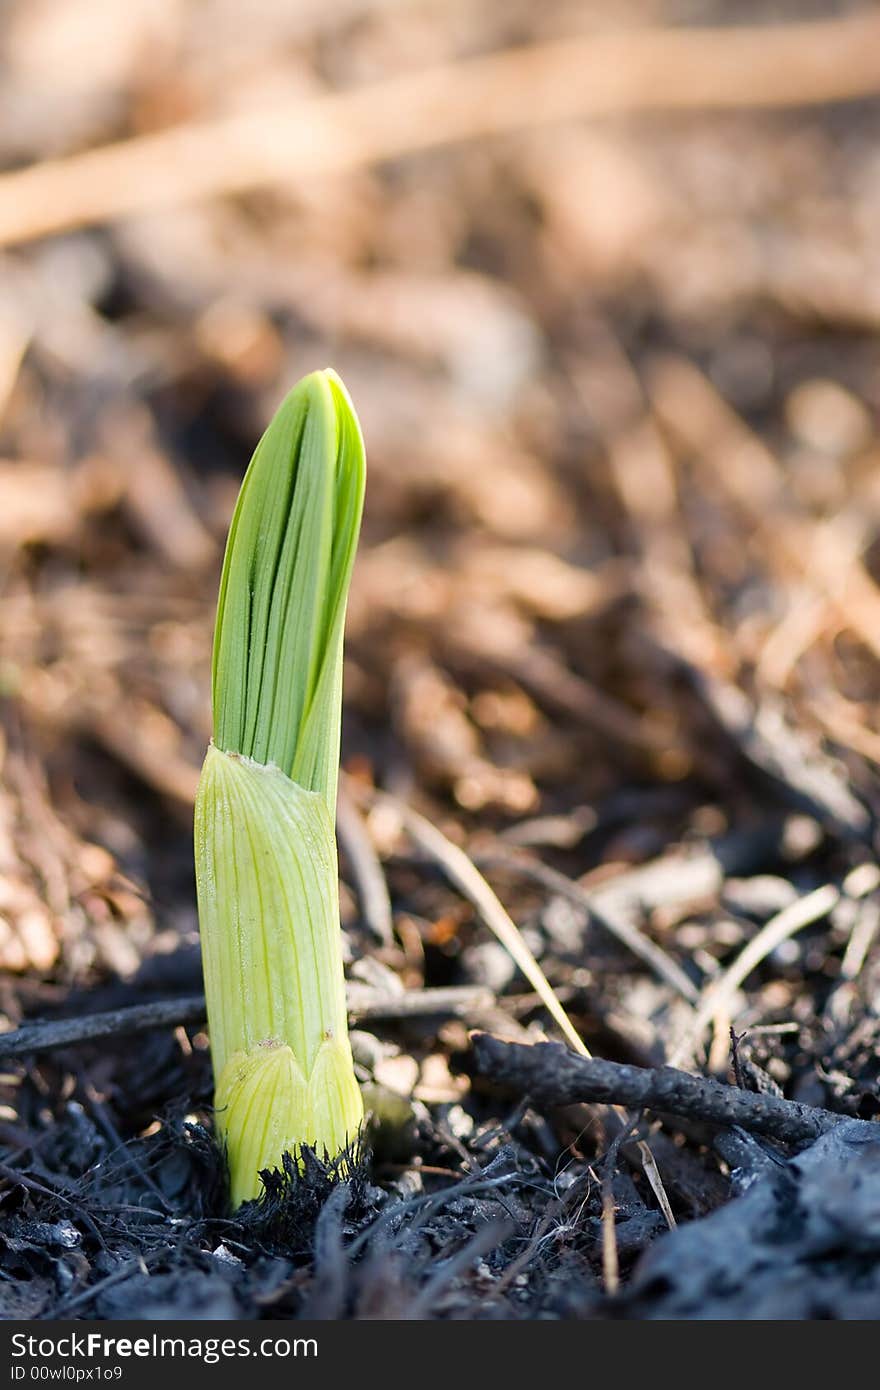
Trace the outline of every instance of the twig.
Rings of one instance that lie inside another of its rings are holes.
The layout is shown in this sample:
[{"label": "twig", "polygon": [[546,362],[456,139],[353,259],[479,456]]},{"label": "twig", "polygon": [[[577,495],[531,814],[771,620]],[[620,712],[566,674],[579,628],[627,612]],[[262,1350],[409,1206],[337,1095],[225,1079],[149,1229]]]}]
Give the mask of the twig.
[{"label": "twig", "polygon": [[[157,1001],[66,1019],[27,1023],[15,1030],[0,1035],[0,1058],[30,1055],[113,1036],[128,1036],[156,1029],[204,1023],[206,1016],[204,995],[198,994]],[[348,985],[349,1014],[355,1022],[402,1019],[432,1015],[477,1016],[495,1002],[492,992],[481,985],[404,991],[399,994],[383,994],[355,982]]]},{"label": "twig", "polygon": [[172,1210],[160,1188],[142,1161],[136,1147],[127,1145],[116,1128],[108,1108],[101,1099],[96,1088],[80,1074],[79,1081],[91,1112],[99,1127],[112,1146],[111,1155],[118,1153],[121,1157],[123,1165],[129,1167],[151,1194],[164,1216],[172,1216]]},{"label": "twig", "polygon": [[619,1260],[615,1221],[615,1205],[612,1180],[613,1175],[609,1174],[602,1181],[602,1253],[603,1279],[606,1295],[613,1297],[619,1292]]},{"label": "twig", "polygon": [[875,901],[864,904],[853,929],[841,964],[840,977],[845,982],[853,981],[858,977],[875,937],[880,929],[880,909]]},{"label": "twig", "polygon": [[125,1261],[121,1266],[95,1283],[56,1306],[61,1316],[65,1318],[75,1310],[81,1309],[92,1301],[100,1294],[106,1293],[108,1289],[126,1281],[137,1273],[148,1274],[151,1266],[159,1261],[165,1253],[160,1250],[154,1250]]},{"label": "twig", "polygon": [[499,1218],[485,1224],[459,1249],[452,1255],[438,1262],[436,1269],[406,1309],[407,1320],[423,1319],[431,1315],[442,1295],[449,1287],[453,1280],[473,1266],[477,1259],[498,1248],[516,1232],[516,1226],[512,1221]]},{"label": "twig", "polygon": [[112,1036],[126,1036],[161,1028],[202,1023],[206,1017],[204,996],[200,994],[157,1001],[73,1018],[27,1023],[12,1031],[0,1035],[0,1058],[28,1055]]},{"label": "twig", "polygon": [[744,761],[775,788],[790,805],[812,816],[836,835],[864,842],[870,838],[871,821],[866,807],[853,792],[839,767],[823,748],[809,746],[803,733],[788,723],[779,700],[768,695],[756,707],[739,687],[684,662],[678,667],[683,680],[687,682],[716,729]]},{"label": "twig", "polygon": [[351,982],[348,986],[349,1015],[356,1022],[403,1019],[436,1015],[461,1016],[474,1016],[492,1007],[496,1001],[493,992],[484,986],[456,986],[407,990],[397,994],[384,994],[371,990],[361,995]]},{"label": "twig", "polygon": [[645,935],[621,913],[603,905],[601,890],[595,894],[589,892],[560,872],[535,860],[493,849],[480,857],[480,863],[495,864],[507,870],[531,878],[583,908],[591,920],[614,936],[636,956],[648,965],[678,993],[691,1003],[696,1003],[699,997],[699,990],[678,964],[658,945]]},{"label": "twig", "polygon": [[753,1093],[671,1068],[647,1069],[577,1056],[559,1043],[513,1044],[483,1033],[472,1036],[475,1072],[542,1103],[556,1107],[585,1102],[621,1105],[634,1109],[647,1109],[721,1127],[737,1126],[787,1144],[798,1145],[813,1141],[849,1117],[763,1093]]},{"label": "twig", "polygon": [[826,884],[787,906],[767,921],[757,934],[751,939],[726,970],[707,988],[684,1037],[672,1052],[671,1059],[674,1063],[686,1062],[701,1040],[704,1032],[713,1019],[726,1010],[739,987],[757,966],[784,941],[830,912],[839,899],[839,891],[834,885]]},{"label": "twig", "polygon": [[647,1141],[643,1139],[637,1139],[636,1143],[644,1173],[657,1201],[668,1228],[674,1230],[677,1224],[672,1209],[654,1154]]},{"label": "twig", "polygon": [[440,866],[448,878],[476,908],[485,923],[502,944],[544,1004],[571,1046],[583,1055],[588,1055],[586,1047],[570,1020],[539,964],[525,942],[521,933],[488,883],[465,852],[453,843],[429,821],[404,803],[384,793],[373,793],[374,797],[395,810],[412,841]]},{"label": "twig", "polygon": [[636,111],[785,107],[864,98],[880,89],[880,19],[871,10],[846,19],[719,29],[650,29],[588,35],[451,64],[355,90],[279,106],[269,111],[195,123],[7,173],[0,181],[0,244],[10,244],[174,203],[343,172],[427,148],[584,117]]},{"label": "twig", "polygon": [[350,862],[365,922],[378,942],[386,946],[393,944],[393,923],[391,902],[383,870],[359,811],[353,804],[343,782],[337,804],[337,834]]},{"label": "twig", "polygon": [[[432,824],[409,807],[386,794],[374,793],[375,797],[395,808],[412,840],[440,864],[447,876],[477,908],[486,923],[507,950],[548,1010],[571,1046],[585,1059],[590,1059],[589,1050],[575,1029],[537,961],[492,889],[466,854],[451,842]],[[643,1139],[636,1142],[644,1170],[671,1229],[675,1223],[661,1176],[649,1147]],[[615,1105],[618,1116],[625,1125],[629,1123],[629,1116]]]}]

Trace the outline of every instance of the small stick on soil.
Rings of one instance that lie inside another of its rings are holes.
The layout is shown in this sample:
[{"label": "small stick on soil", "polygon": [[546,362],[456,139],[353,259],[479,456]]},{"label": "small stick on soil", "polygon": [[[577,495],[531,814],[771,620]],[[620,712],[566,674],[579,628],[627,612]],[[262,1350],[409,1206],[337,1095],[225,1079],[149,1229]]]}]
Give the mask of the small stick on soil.
[{"label": "small stick on soil", "polygon": [[348,1009],[350,1018],[356,1022],[413,1018],[435,1015],[473,1016],[494,1006],[495,997],[492,991],[483,985],[455,986],[409,990],[396,994],[385,995],[373,990],[363,992],[348,984]]},{"label": "small stick on soil", "polygon": [[784,941],[829,913],[841,895],[834,885],[826,884],[792,903],[770,918],[721,975],[705,992],[684,1037],[673,1051],[671,1059],[676,1065],[686,1062],[698,1046],[708,1025],[729,1006],[736,992],[751,972]]},{"label": "small stick on soil", "polygon": [[[0,1059],[34,1054],[112,1036],[125,1036],[161,1028],[204,1023],[206,1018],[205,998],[200,994],[156,1001],[78,1017],[42,1022],[31,1022],[0,1036]],[[354,1022],[402,1019],[433,1015],[474,1016],[493,1005],[494,995],[481,985],[404,991],[396,995],[386,995],[356,984],[349,986],[349,1014]]]},{"label": "small stick on soil", "polygon": [[563,1034],[577,1051],[585,1054],[586,1048],[566,1013],[539,964],[492,888],[465,852],[451,841],[427,819],[401,801],[385,793],[373,792],[372,796],[378,803],[388,805],[395,810],[412,842],[440,867],[449,881],[472,903],[485,923],[504,947],[537,994]]},{"label": "small stick on soil", "polygon": [[[430,822],[409,807],[386,794],[373,793],[376,798],[395,808],[412,841],[440,865],[448,878],[475,906],[486,923],[526,977],[575,1051],[587,1060],[591,1054],[568,1017],[553,989],[519,931],[491,887],[465,852],[451,842]],[[659,1170],[648,1145],[641,1139],[638,1146],[645,1172],[670,1227],[675,1223]],[[630,1118],[618,1108],[619,1118],[626,1124]]]},{"label": "small stick on soil", "polygon": [[615,1218],[615,1205],[612,1185],[610,1176],[603,1181],[602,1190],[602,1253],[603,1277],[606,1294],[613,1298],[619,1291],[619,1257],[616,1237]]},{"label": "small stick on soil", "polygon": [[360,813],[353,803],[344,785],[340,789],[337,806],[337,830],[340,842],[349,859],[365,923],[377,941],[384,946],[393,945],[393,922],[391,901],[383,870]]},{"label": "small stick on soil", "polygon": [[643,1170],[669,1229],[674,1230],[677,1224],[672,1209],[655,1157],[648,1143],[643,1138],[636,1141]]},{"label": "small stick on soil", "polygon": [[578,1056],[557,1042],[526,1045],[506,1042],[487,1034],[475,1034],[472,1038],[476,1073],[546,1105],[563,1106],[585,1102],[604,1103],[660,1112],[721,1127],[735,1126],[789,1145],[804,1145],[823,1135],[848,1117],[767,1094],[748,1092],[671,1068],[646,1069]]},{"label": "small stick on soil", "polygon": [[28,1055],[111,1036],[124,1036],[160,1028],[203,1023],[206,1017],[204,996],[200,994],[151,1002],[88,1015],[42,1022],[31,1022],[0,1036],[0,1058]]},{"label": "small stick on soil", "polygon": [[680,966],[656,943],[642,933],[637,926],[619,912],[605,907],[601,902],[601,893],[592,894],[560,872],[535,860],[493,849],[480,857],[480,863],[491,864],[532,879],[583,908],[593,922],[607,931],[689,1002],[696,1003],[699,997],[699,990]]}]

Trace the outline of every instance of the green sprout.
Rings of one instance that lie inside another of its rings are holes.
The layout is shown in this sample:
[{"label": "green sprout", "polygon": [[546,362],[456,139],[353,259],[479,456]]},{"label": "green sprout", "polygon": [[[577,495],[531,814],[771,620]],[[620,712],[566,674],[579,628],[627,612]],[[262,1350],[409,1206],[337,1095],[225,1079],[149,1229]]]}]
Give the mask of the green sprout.
[{"label": "green sprout", "polygon": [[307,1144],[333,1158],[356,1140],[364,1114],[348,1037],[339,916],[335,821],[340,739],[343,634],[347,597],[364,501],[365,455],[357,417],[340,379],[329,369],[306,376],[286,397],[258,445],[242,485],[229,533],[219,593],[213,657],[213,738],[203,768],[195,808],[195,850],[199,913],[218,1126],[227,1154],[233,1205],[259,1195],[261,1170],[281,1166],[282,1156]]}]

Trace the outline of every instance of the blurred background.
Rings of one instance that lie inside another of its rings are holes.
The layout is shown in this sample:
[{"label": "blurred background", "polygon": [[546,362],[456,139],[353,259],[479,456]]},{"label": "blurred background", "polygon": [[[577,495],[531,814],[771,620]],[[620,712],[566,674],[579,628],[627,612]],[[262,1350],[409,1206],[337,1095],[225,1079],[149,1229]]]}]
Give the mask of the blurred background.
[{"label": "blurred background", "polygon": [[[0,23],[0,642],[3,738],[0,801],[0,1004],[10,1023],[76,986],[131,975],[195,938],[190,832],[191,801],[210,726],[208,663],[225,529],[250,452],[283,393],[302,373],[331,363],[342,374],[362,418],[370,468],[364,534],[350,604],[343,753],[350,791],[377,785],[420,807],[460,844],[524,846],[589,888],[673,848],[725,835],[762,836],[811,884],[870,858],[880,756],[880,444],[880,16],[875,5],[701,0],[442,0],[5,0]],[[473,917],[453,893],[394,860],[395,824],[375,811],[368,829],[388,868],[409,983],[495,977],[466,963]],[[682,944],[707,976],[737,938],[691,914]],[[519,883],[504,898],[521,922],[535,906]],[[358,925],[356,893],[343,893],[346,922]],[[680,916],[651,922],[669,944]]]}]

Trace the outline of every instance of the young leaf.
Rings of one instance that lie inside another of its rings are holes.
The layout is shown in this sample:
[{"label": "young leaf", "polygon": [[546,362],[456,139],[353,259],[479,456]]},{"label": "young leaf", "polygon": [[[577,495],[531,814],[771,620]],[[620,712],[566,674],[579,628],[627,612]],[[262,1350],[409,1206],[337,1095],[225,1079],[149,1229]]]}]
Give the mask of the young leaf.
[{"label": "young leaf", "polygon": [[334,824],[339,755],[343,631],[348,590],[362,513],[365,476],[364,449],[354,410],[338,377],[328,370],[305,377],[285,399],[259,444],[245,476],[231,525],[220,586],[213,661],[214,741],[206,756],[196,801],[195,847],[200,926],[216,1091],[217,1124],[226,1144],[234,1203],[258,1194],[260,1169],[280,1165],[283,1153],[308,1144],[334,1158],[355,1140],[364,1113],[348,1042],[342,963]]}]

